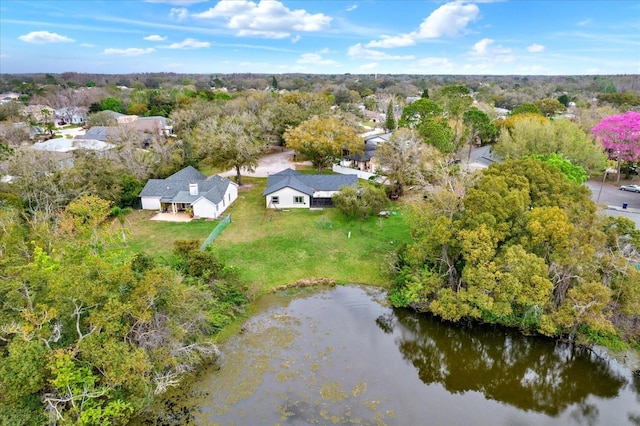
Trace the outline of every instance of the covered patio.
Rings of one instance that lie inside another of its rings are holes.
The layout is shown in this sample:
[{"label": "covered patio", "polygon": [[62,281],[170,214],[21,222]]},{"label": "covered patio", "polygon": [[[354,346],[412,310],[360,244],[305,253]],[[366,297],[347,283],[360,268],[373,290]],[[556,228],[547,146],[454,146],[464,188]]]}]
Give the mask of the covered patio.
[{"label": "covered patio", "polygon": [[192,219],[188,213],[182,212],[173,213],[163,212],[159,212],[150,218],[150,220],[164,221],[177,222],[190,222]]}]

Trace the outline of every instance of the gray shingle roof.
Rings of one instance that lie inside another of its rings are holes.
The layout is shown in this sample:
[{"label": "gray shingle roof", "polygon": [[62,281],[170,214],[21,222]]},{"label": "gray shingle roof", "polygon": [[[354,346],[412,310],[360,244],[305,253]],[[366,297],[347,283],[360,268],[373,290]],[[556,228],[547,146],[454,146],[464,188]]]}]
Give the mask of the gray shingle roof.
[{"label": "gray shingle roof", "polygon": [[[150,179],[146,184],[139,195],[141,197],[159,197],[162,202],[192,203],[203,197],[215,204],[219,203],[224,196],[228,187],[231,183],[229,180],[216,175],[208,178],[190,165],[165,179]],[[193,183],[198,183],[198,195],[191,195],[189,191],[189,185]]]},{"label": "gray shingle roof", "polygon": [[197,181],[206,180],[207,178],[206,176],[192,166],[188,166],[183,169],[177,172],[166,178],[166,180],[192,180],[194,184]]},{"label": "gray shingle roof", "polygon": [[316,174],[312,175],[302,174],[291,169],[286,169],[278,173],[269,176],[266,189],[263,193],[263,197],[267,195],[286,187],[289,187],[303,193],[311,196],[317,191],[337,191],[346,186],[353,186],[357,184],[357,175],[343,175],[339,174],[329,175],[320,175]]}]

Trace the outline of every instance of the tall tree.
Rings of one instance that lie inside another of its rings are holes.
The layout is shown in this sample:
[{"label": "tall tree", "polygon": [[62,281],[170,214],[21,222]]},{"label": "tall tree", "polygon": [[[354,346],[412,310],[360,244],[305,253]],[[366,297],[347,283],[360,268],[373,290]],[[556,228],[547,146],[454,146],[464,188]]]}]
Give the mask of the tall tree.
[{"label": "tall tree", "polygon": [[342,158],[344,150],[353,153],[362,153],[364,149],[364,142],[354,129],[337,116],[330,115],[328,116],[315,116],[303,122],[299,125],[286,131],[284,135],[286,146],[300,153],[310,160],[320,173],[325,168]]},{"label": "tall tree", "polygon": [[505,159],[518,159],[525,156],[537,154],[547,156],[553,153],[561,154],[565,158],[575,164],[581,166],[590,174],[598,173],[605,167],[606,159],[601,146],[594,138],[587,134],[576,124],[568,120],[550,120],[538,115],[523,114],[512,117],[514,126],[506,131],[502,131],[493,149],[495,153]]},{"label": "tall tree", "polygon": [[566,106],[556,99],[546,98],[539,100],[534,103],[539,109],[541,113],[545,116],[549,117],[553,117],[559,114],[566,112]]},{"label": "tall tree", "polygon": [[599,139],[604,147],[609,153],[609,157],[617,161],[618,165],[618,181],[620,177],[621,161],[637,162],[640,157],[640,112],[630,111],[623,114],[607,117],[601,120],[592,130],[592,134]]},{"label": "tall tree", "polygon": [[396,128],[396,123],[394,111],[393,101],[390,101],[386,111],[385,126],[386,131],[394,131]]},{"label": "tall tree", "polygon": [[393,186],[393,191],[398,195],[402,195],[407,185],[424,185],[427,181],[429,174],[428,170],[430,162],[435,160],[438,156],[436,150],[423,142],[417,132],[413,130],[401,128],[396,131],[387,142],[383,142],[378,145],[376,149],[376,155],[385,174]]},{"label": "tall tree", "polygon": [[398,125],[400,127],[405,127],[414,129],[420,126],[421,123],[426,120],[431,118],[440,117],[443,113],[443,109],[431,99],[421,98],[404,107]]},{"label": "tall tree", "polygon": [[[623,222],[619,228],[609,220],[604,228],[586,188],[563,177],[557,168],[534,159],[526,159],[492,165],[465,195],[455,214],[442,214],[430,199],[415,207],[412,219],[414,242],[400,252],[397,265],[398,277],[392,288],[390,299],[396,304],[432,312],[449,320],[472,318],[487,322],[496,322],[549,335],[590,333],[605,335],[613,332],[611,317],[623,314],[610,296],[612,290],[620,290],[633,299],[631,286],[623,289],[618,280],[637,276],[636,261],[629,262],[627,257],[614,247],[619,246],[618,235],[626,233]],[[640,304],[635,300],[632,311],[638,312]]]},{"label": "tall tree", "polygon": [[256,123],[255,116],[247,112],[239,115],[223,117],[219,122],[213,119],[208,119],[200,123],[194,134],[202,153],[215,165],[227,168],[233,168],[236,173],[236,181],[238,185],[242,185],[242,169],[254,171],[260,157],[266,149],[266,145],[260,134],[260,130]]},{"label": "tall tree", "polygon": [[458,150],[464,145],[463,136],[463,116],[465,111],[470,108],[473,103],[469,88],[463,85],[451,85],[442,88],[436,92],[436,102],[442,106],[448,120],[450,121],[453,132],[452,139],[454,150]]}]

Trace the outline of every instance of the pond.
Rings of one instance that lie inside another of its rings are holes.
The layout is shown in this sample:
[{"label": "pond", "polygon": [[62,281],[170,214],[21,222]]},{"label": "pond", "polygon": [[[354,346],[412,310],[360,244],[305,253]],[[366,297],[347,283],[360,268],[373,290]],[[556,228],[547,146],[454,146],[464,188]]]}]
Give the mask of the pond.
[{"label": "pond", "polygon": [[613,360],[586,349],[541,338],[529,337],[497,327],[449,324],[406,310],[387,307],[384,290],[358,286],[339,286],[290,299],[282,295],[270,295],[260,301],[262,311],[245,323],[242,333],[221,346],[224,355],[220,363],[201,372],[186,389],[178,389],[164,401],[159,409],[139,424],[244,425],[326,425],[330,424],[387,425],[613,425],[640,424],[640,378]]}]

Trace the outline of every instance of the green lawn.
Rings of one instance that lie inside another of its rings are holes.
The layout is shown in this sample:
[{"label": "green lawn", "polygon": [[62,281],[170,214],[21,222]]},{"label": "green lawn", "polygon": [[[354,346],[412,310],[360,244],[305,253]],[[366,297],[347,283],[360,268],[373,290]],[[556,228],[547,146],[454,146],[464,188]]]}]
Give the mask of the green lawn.
[{"label": "green lawn", "polygon": [[203,241],[217,225],[218,221],[195,220],[190,222],[175,222],[153,221],[148,219],[155,214],[155,212],[145,211],[137,211],[126,216],[127,220],[126,226],[129,231],[128,242],[129,250],[136,252],[141,252],[143,251],[156,257],[166,256],[171,254],[173,249],[173,241],[180,239],[198,239]]},{"label": "green lawn", "polygon": [[[243,177],[244,186],[240,189],[238,200],[226,211],[232,214],[232,221],[213,244],[213,251],[227,264],[236,266],[240,269],[242,279],[260,293],[305,278],[332,278],[341,283],[359,283],[379,285],[388,285],[387,280],[381,272],[385,257],[400,244],[409,240],[409,231],[403,209],[390,205],[395,214],[388,218],[373,217],[366,221],[349,221],[336,209],[313,211],[298,209],[283,211],[266,210],[263,193],[267,179]],[[171,253],[174,239],[194,238],[204,240],[218,222],[196,221],[189,223],[178,223],[150,221],[151,212],[137,212],[128,216],[131,232],[129,239],[130,249],[136,251],[146,251],[155,255],[166,255]]]},{"label": "green lawn", "polygon": [[277,286],[292,283],[300,279],[318,277],[335,279],[339,282],[386,285],[387,281],[381,273],[381,267],[387,255],[399,244],[409,240],[408,226],[403,211],[399,209],[389,218],[371,218],[364,222],[346,220],[342,214],[334,208],[317,211],[294,209],[287,211],[267,211],[262,193],[266,185],[266,179],[246,179],[253,186],[250,190],[240,192],[239,199],[231,206],[232,221],[214,243],[213,250],[226,263],[239,267],[245,280],[264,291]]}]

